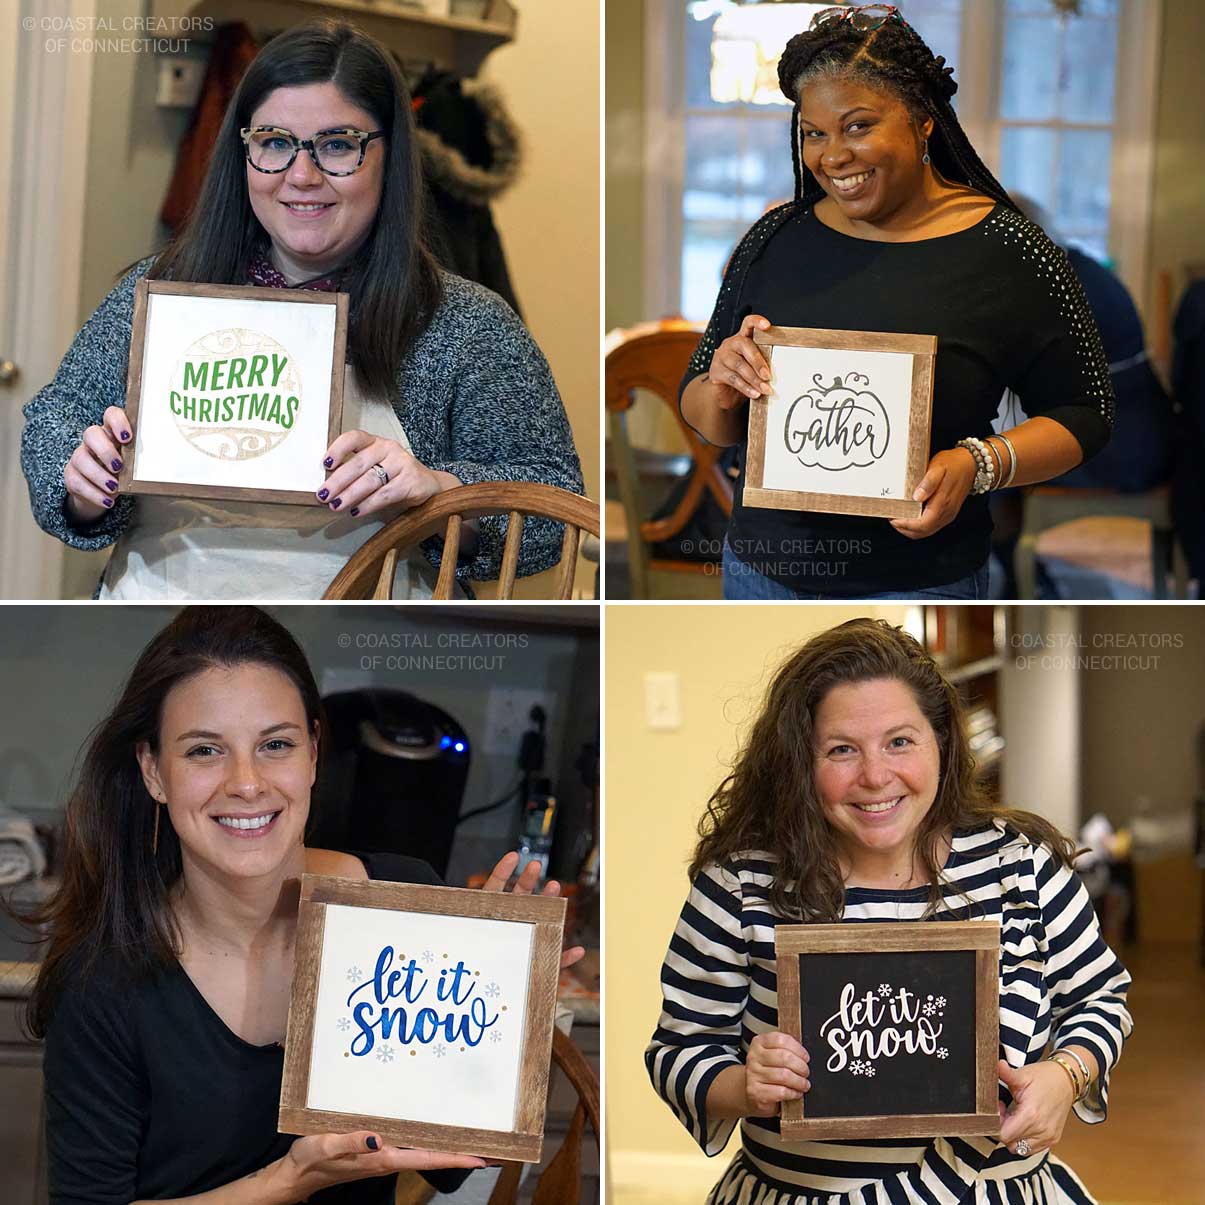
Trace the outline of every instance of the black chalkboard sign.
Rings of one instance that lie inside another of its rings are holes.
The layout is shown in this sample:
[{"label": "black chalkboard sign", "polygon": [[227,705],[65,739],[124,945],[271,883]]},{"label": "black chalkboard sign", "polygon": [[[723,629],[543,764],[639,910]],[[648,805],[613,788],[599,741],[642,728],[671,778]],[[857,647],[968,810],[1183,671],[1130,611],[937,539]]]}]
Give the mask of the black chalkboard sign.
[{"label": "black chalkboard sign", "polygon": [[908,1137],[998,1133],[997,1094],[999,925],[995,922],[908,923],[778,926],[777,933],[779,1028],[799,1040],[809,1053],[811,1087],[802,1101],[784,1102],[780,1130],[787,1139]]}]

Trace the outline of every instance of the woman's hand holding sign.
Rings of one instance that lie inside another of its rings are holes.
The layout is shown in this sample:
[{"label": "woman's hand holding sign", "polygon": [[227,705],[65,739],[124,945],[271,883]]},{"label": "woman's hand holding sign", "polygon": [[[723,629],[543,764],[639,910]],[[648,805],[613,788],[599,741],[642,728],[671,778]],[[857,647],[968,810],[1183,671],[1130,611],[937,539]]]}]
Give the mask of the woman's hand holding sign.
[{"label": "woman's hand holding sign", "polygon": [[[1016,1147],[1024,1139],[1029,1155],[1048,1150],[1059,1141],[1074,1102],[1074,1089],[1072,1081],[1062,1068],[1047,1059],[1015,1069],[1003,1060],[998,1060],[998,1076],[1014,1098],[1007,1111],[1002,1102],[997,1102],[1001,1124],[999,1141],[1015,1154],[1025,1154]],[[1096,1062],[1092,1052],[1083,1047],[1078,1046],[1073,1048],[1088,1066],[1094,1079],[1096,1074]]]},{"label": "woman's hand holding sign", "polygon": [[924,503],[920,519],[891,519],[891,525],[901,534],[911,539],[921,539],[931,535],[947,525],[955,518],[974,484],[976,469],[974,458],[964,447],[938,452],[930,461],[924,476],[914,492],[913,499]]},{"label": "woman's hand holding sign", "polygon": [[452,474],[427,468],[397,441],[353,429],[342,433],[329,447],[323,462],[325,467],[334,470],[316,494],[331,510],[356,516],[379,512],[395,506],[399,511],[420,505],[436,494],[463,484]]},{"label": "woman's hand holding sign", "polygon": [[111,509],[118,491],[118,474],[124,465],[123,449],[128,451],[132,444],[132,434],[126,412],[121,407],[110,406],[105,411],[101,425],[91,425],[85,429],[82,439],[65,466],[63,477],[68,493],[67,504],[69,516],[79,523],[92,523]]},{"label": "woman's hand holding sign", "polygon": [[777,1116],[784,1101],[799,1099],[810,1089],[809,1055],[803,1046],[790,1035],[779,1031],[756,1035],[750,1044],[745,1064],[745,1094],[748,1101],[749,1116]]},{"label": "woman's hand holding sign", "polygon": [[752,338],[755,329],[768,330],[772,324],[762,315],[750,314],[743,320],[737,333],[722,341],[714,352],[708,372],[693,379],[682,393],[682,413],[689,423],[714,445],[727,446],[740,442],[745,434],[744,404],[751,398],[770,394],[770,367],[765,355]]},{"label": "woman's hand holding sign", "polygon": [[[503,892],[519,863],[520,855],[513,851],[504,855],[494,867],[482,888],[488,892]],[[541,869],[540,863],[533,860],[526,865],[514,884],[512,892],[519,895],[532,894],[539,880]],[[576,964],[585,954],[584,947],[576,946],[563,950],[561,958],[561,970]],[[554,897],[561,895],[560,883],[550,879],[539,894]]]}]

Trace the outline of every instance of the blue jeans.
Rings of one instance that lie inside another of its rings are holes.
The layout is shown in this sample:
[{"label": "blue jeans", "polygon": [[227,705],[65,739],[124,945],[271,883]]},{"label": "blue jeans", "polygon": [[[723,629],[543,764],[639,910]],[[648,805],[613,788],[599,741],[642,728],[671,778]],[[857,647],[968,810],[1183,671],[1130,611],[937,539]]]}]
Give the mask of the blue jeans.
[{"label": "blue jeans", "polygon": [[722,558],[723,582],[723,596],[726,600],[827,601],[893,600],[898,601],[982,600],[988,598],[988,569],[986,565],[967,577],[939,587],[912,591],[870,593],[847,599],[818,592],[798,592],[760,573],[736,557],[725,539]]}]

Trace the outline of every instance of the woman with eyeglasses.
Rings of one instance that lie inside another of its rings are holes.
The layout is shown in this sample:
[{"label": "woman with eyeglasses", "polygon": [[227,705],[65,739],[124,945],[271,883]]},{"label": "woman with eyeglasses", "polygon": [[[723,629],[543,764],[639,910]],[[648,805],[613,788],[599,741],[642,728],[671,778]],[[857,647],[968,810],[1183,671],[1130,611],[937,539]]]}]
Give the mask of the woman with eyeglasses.
[{"label": "woman with eyeglasses", "polygon": [[[795,198],[765,214],[746,235],[728,265],[713,315],[684,376],[680,397],[683,416],[710,443],[745,448],[749,400],[769,393],[769,365],[752,336],[771,325],[936,335],[929,462],[914,498],[924,504],[920,518],[897,520],[744,507],[744,459],[723,555],[724,594],[729,598],[780,599],[843,597],[976,599],[986,597],[991,528],[986,495],[993,488],[1046,481],[1083,462],[1108,442],[1115,398],[1096,324],[1064,252],[1020,212],[973,150],[949,102],[957,89],[951,72],[891,5],[827,9],[787,45],[778,65],[781,89],[791,101]],[[994,436],[991,425],[1006,387],[1018,395],[1027,420]]]},{"label": "woman with eyeglasses", "polygon": [[[534,481],[581,493],[581,472],[569,425],[548,366],[516,315],[491,292],[440,269],[424,243],[424,191],[409,94],[386,48],[346,23],[320,22],[300,26],[273,39],[251,63],[225,115],[201,193],[186,225],[163,252],[135,266],[100,305],[69,350],[55,379],[29,403],[21,453],[35,518],[41,527],[73,548],[114,547],[97,595],[103,598],[318,598],[349,557],[388,521],[447,488],[484,481]],[[125,412],[125,387],[135,285],[140,278],[342,291],[350,295],[343,431],[323,454],[330,475],[316,495],[321,507],[120,495],[116,477],[134,444]],[[518,571],[527,575],[554,564],[561,554],[559,525],[536,519],[525,525]],[[459,579],[497,577],[506,528],[505,518],[481,519],[475,557],[457,566]],[[395,597],[429,597],[434,572],[424,556],[415,554],[395,578]]]}]

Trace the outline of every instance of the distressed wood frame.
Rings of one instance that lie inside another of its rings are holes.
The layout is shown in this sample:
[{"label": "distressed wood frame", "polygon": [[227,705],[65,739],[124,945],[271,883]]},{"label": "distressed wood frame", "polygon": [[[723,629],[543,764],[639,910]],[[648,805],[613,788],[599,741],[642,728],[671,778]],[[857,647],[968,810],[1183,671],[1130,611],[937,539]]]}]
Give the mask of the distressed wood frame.
[{"label": "distressed wood frame", "polygon": [[126,392],[126,412],[134,438],[118,475],[120,493],[297,504],[325,506],[310,490],[289,490],[152,481],[138,477],[137,428],[145,354],[145,333],[151,294],[224,299],[334,305],[336,314],[328,423],[328,447],[341,432],[348,315],[348,294],[314,290],[282,289],[155,280],[149,281],[144,277],[136,284]]},{"label": "distressed wood frame", "polygon": [[779,1029],[801,1042],[802,1036],[799,956],[811,953],[873,953],[940,951],[973,951],[975,955],[975,1111],[971,1113],[937,1113],[809,1118],[805,1110],[805,1099],[783,1102],[781,1113],[781,1136],[789,1141],[953,1136],[999,1134],[997,1067],[999,1044],[999,972],[1000,924],[995,921],[960,922],[900,922],[855,924],[779,925],[774,933],[777,962]]},{"label": "distressed wood frame", "polygon": [[[371,1130],[393,1145],[532,1163],[540,1162],[551,1058],[552,1036],[566,907],[564,898],[372,881],[362,881],[307,874],[302,876],[294,974],[288,1022],[278,1122],[279,1132],[296,1135]],[[534,926],[514,1130],[494,1131],[409,1120],[311,1109],[307,1107],[315,1009],[319,985],[326,904],[495,920]]]},{"label": "distressed wood frame", "polygon": [[928,466],[934,361],[937,347],[937,336],[773,326],[764,331],[754,331],[753,339],[771,364],[774,347],[781,346],[841,350],[903,353],[912,356],[911,404],[909,410],[904,498],[890,499],[764,488],[763,481],[769,398],[750,399],[745,480],[742,501],[745,506],[890,518],[920,518],[922,505],[910,498]]}]

